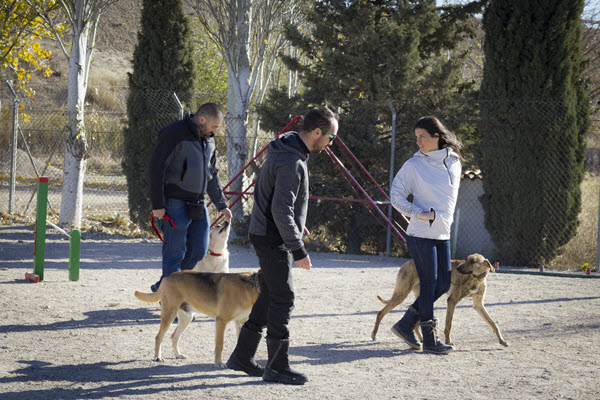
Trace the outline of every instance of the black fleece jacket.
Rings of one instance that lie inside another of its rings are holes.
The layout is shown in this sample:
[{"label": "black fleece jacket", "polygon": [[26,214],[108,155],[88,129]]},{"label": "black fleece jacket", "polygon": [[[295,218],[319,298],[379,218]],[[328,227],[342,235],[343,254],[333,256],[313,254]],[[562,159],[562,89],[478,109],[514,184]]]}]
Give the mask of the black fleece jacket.
[{"label": "black fleece jacket", "polygon": [[218,210],[226,208],[227,204],[218,175],[215,141],[212,136],[206,139],[202,138],[199,133],[199,128],[192,120],[193,114],[188,114],[184,119],[174,122],[161,130],[150,163],[149,171],[150,193],[153,210],[164,208],[164,200],[170,198],[196,202],[204,200],[204,195],[208,194]]}]

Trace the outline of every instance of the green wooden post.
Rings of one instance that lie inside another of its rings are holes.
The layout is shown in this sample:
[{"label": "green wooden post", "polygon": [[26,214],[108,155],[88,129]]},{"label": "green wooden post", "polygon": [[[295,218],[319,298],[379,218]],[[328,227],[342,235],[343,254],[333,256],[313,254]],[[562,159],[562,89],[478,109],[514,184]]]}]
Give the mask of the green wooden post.
[{"label": "green wooden post", "polygon": [[41,282],[44,278],[45,241],[46,231],[46,223],[47,209],[48,185],[49,179],[46,177],[38,177],[38,187],[36,213],[36,221],[34,239],[34,274],[38,275]]},{"label": "green wooden post", "polygon": [[80,250],[81,235],[81,231],[78,229],[72,229],[71,234],[69,252],[69,279],[72,281],[78,281],[79,277]]}]

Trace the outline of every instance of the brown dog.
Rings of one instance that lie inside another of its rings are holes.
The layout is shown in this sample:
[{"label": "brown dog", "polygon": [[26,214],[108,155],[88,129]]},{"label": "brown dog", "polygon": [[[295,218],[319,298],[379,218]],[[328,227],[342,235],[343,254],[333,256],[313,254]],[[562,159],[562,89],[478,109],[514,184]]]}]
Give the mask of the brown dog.
[{"label": "brown dog", "polygon": [[173,348],[177,359],[188,358],[180,352],[178,346],[179,338],[192,320],[194,312],[198,312],[216,319],[215,346],[215,366],[226,368],[221,358],[222,354],[225,328],[230,321],[236,321],[239,335],[239,327],[247,320],[252,307],[259,295],[262,278],[261,271],[254,273],[207,273],[187,270],[174,273],[163,279],[156,293],[148,293],[136,291],[134,296],[145,302],[161,302],[161,321],[159,331],[155,339],[155,356],[154,361],[164,361],[161,352],[161,344],[164,336],[177,315],[178,319],[177,327],[171,336]]},{"label": "brown dog", "polygon": [[[465,260],[452,260],[451,285],[448,293],[446,320],[444,332],[446,344],[451,344],[450,333],[454,311],[460,300],[466,297],[473,297],[473,308],[490,326],[496,335],[501,345],[508,346],[507,342],[503,338],[498,327],[487,312],[484,305],[484,296],[486,288],[486,278],[489,272],[496,272],[489,261],[479,254],[472,254]],[[419,280],[414,262],[410,260],[401,266],[397,276],[394,292],[391,299],[386,301],[379,296],[376,297],[387,306],[378,312],[374,328],[371,336],[374,341],[381,321],[386,314],[405,300],[410,292],[417,298],[420,291]]]}]

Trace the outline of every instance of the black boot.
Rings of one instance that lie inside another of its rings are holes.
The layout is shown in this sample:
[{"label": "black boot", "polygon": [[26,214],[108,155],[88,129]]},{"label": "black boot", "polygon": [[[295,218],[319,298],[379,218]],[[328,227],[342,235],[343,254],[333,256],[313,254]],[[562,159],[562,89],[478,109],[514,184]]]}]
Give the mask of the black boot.
[{"label": "black boot", "polygon": [[257,350],[262,335],[261,334],[250,329],[243,325],[240,331],[236,347],[230,357],[226,364],[229,369],[231,369],[244,372],[249,375],[259,377],[263,376],[264,370],[261,366],[256,363],[254,356]]},{"label": "black boot", "polygon": [[402,339],[412,348],[416,350],[422,350],[422,344],[416,337],[414,333],[414,328],[418,322],[419,316],[415,308],[411,305],[405,313],[403,317],[391,328],[392,333]]},{"label": "black boot", "polygon": [[437,334],[436,330],[437,320],[433,319],[428,321],[420,322],[423,338],[423,351],[432,353],[437,354],[447,354],[454,351],[454,347],[446,344],[437,338]]},{"label": "black boot", "polygon": [[308,377],[304,374],[298,372],[291,369],[289,363],[289,339],[280,340],[267,338],[268,362],[263,375],[263,381],[272,382],[301,385],[308,381]]}]

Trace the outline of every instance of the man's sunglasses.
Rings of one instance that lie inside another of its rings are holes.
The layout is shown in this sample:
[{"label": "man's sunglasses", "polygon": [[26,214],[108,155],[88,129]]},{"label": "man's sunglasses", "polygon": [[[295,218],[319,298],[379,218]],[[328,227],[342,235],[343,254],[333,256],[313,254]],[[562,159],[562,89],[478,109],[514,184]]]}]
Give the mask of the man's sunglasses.
[{"label": "man's sunglasses", "polygon": [[322,132],[323,132],[328,136],[329,136],[331,142],[333,142],[337,137],[337,135],[333,135],[328,132],[322,128],[320,128]]}]

